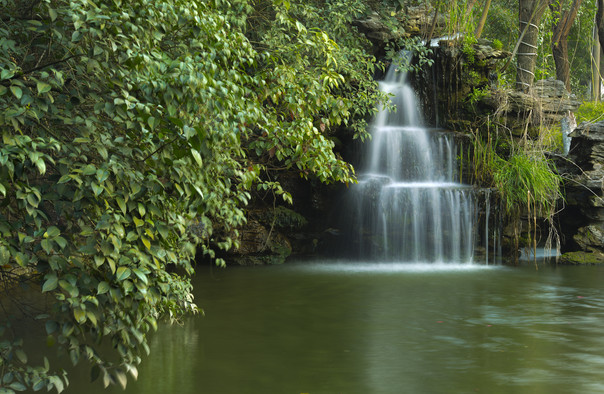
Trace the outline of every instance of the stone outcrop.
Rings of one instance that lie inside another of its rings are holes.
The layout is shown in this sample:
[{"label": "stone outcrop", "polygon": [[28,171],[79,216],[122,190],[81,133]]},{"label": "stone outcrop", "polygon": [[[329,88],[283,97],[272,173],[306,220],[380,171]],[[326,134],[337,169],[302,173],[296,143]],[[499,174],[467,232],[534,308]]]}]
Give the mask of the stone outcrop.
[{"label": "stone outcrop", "polygon": [[[360,31],[364,33],[366,37],[379,47],[383,47],[387,42],[419,35],[423,32],[430,32],[434,18],[434,8],[428,4],[424,4],[417,6],[408,6],[392,16],[394,19],[386,18],[375,12],[362,19],[355,22]],[[444,15],[437,15],[435,23],[435,32],[441,32],[445,25],[445,19]]]},{"label": "stone outcrop", "polygon": [[565,236],[563,240],[563,257],[562,261],[567,263],[604,262],[604,122],[592,123],[585,122],[580,125],[571,133],[572,141],[567,161],[560,161],[558,166],[564,177],[566,196],[565,207],[560,216],[560,220],[562,231]]},{"label": "stone outcrop", "polygon": [[242,265],[279,264],[283,263],[287,257],[291,254],[291,246],[287,238],[279,232],[273,231],[255,220],[250,220],[240,231],[239,242],[240,246],[228,252],[228,257],[229,261]]},{"label": "stone outcrop", "polygon": [[481,104],[499,117],[499,122],[506,125],[514,135],[519,136],[527,131],[531,134],[537,135],[539,126],[549,127],[560,124],[564,118],[568,118],[580,105],[579,101],[567,92],[562,81],[551,79],[537,81],[529,93],[511,90],[507,91],[491,91],[480,100]]},{"label": "stone outcrop", "polygon": [[566,90],[562,81],[551,79],[536,81],[532,92],[527,94],[519,91],[506,91],[504,96],[508,99],[497,103],[491,102],[492,106],[506,113],[512,113],[516,114],[531,111],[553,120],[560,120],[562,116],[570,111],[576,110],[579,106],[580,102],[570,95]]}]

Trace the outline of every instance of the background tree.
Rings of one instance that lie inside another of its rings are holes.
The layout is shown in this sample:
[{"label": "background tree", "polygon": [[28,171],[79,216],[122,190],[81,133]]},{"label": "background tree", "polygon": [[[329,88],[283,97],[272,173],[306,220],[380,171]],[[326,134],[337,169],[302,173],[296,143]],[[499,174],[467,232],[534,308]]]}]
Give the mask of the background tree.
[{"label": "background tree", "polygon": [[604,49],[604,0],[596,0],[595,24],[594,29],[594,40],[596,43],[594,46],[592,59],[593,65],[592,70],[592,88],[593,92],[592,97],[595,101],[600,101],[601,92],[602,70],[601,64],[602,58],[602,53]]},{"label": "background tree", "polygon": [[579,10],[582,0],[574,0],[568,9],[564,9],[564,1],[558,0],[551,2],[549,6],[554,19],[553,25],[552,50],[554,60],[556,67],[556,79],[564,82],[567,91],[571,92],[570,77],[570,65],[568,51],[568,36]]},{"label": "background tree", "polygon": [[491,3],[491,0],[486,0],[482,11],[481,16],[474,32],[474,34],[476,38],[480,38],[481,35],[485,25],[490,7]]},{"label": "background tree", "polygon": [[518,17],[520,34],[517,56],[516,88],[521,91],[527,92],[533,84],[535,73],[535,69],[539,37],[539,24],[542,17],[548,6],[547,0],[520,0]]}]

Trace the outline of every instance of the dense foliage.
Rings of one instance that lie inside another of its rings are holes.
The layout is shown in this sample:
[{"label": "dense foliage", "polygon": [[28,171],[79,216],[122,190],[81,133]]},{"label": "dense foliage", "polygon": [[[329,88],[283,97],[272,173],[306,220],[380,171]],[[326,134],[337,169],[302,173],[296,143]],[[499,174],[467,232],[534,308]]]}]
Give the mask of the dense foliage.
[{"label": "dense foliage", "polygon": [[[597,6],[595,0],[583,0],[578,8],[567,38],[568,42],[568,59],[571,68],[570,79],[571,90],[574,94],[588,98],[590,94],[589,87],[593,77],[591,68],[593,58],[592,51],[594,43],[593,37],[594,17]],[[556,78],[556,66],[554,61],[552,40],[555,28],[560,21],[564,13],[570,9],[573,2],[561,0],[550,0],[541,3],[548,6],[538,24],[538,38],[534,52],[536,56],[535,80],[550,78]],[[513,52],[518,42],[520,32],[518,14],[519,4],[527,1],[511,0],[493,0],[490,5],[484,31],[481,37],[501,42],[505,50]],[[445,2],[439,1],[433,2],[443,14],[447,15],[447,34],[455,34],[460,33],[468,36],[472,35],[487,2],[480,2],[476,0],[466,0],[458,2]],[[517,57],[516,55],[509,66],[505,68],[499,78],[505,87],[515,89]]]},{"label": "dense foliage", "polygon": [[[591,76],[594,18],[596,4],[594,0],[584,0],[578,10],[578,14],[573,24],[568,37],[568,53],[571,70],[570,77],[571,91],[579,96],[589,97],[589,88]],[[513,51],[518,39],[518,0],[494,0],[489,13],[484,36],[492,39],[496,38],[502,42],[506,50]],[[560,15],[548,9],[539,23],[539,38],[536,50],[537,55],[535,75],[535,80],[557,77],[552,50],[553,25],[559,21]],[[502,80],[507,81],[509,85],[513,87],[515,69],[513,67],[506,69],[507,73],[502,76]],[[559,1],[549,1],[548,4],[558,6],[562,3],[564,11],[570,6],[570,2]]]},{"label": "dense foliage", "polygon": [[[74,364],[85,358],[92,366],[92,378],[100,377],[105,384],[126,382],[126,372],[135,376],[142,352],[148,351],[146,336],[162,315],[177,320],[182,314],[196,311],[189,280],[196,251],[213,258],[217,249],[229,249],[235,241],[238,227],[245,223],[245,207],[253,188],[271,189],[288,202],[292,197],[273,180],[274,172],[286,169],[327,182],[354,182],[354,169],[335,154],[329,135],[336,127],[344,125],[361,137],[365,136],[364,120],[381,98],[372,77],[375,60],[364,51],[365,41],[348,22],[366,11],[362,1],[307,2],[226,0],[139,0],[128,2],[120,0],[0,0],[0,203],[0,302],[5,306],[14,300],[11,286],[29,284],[55,302],[45,314],[25,310],[44,325],[49,343],[66,350]],[[5,319],[0,328],[0,392],[7,393],[32,388],[62,390],[68,378],[52,372],[46,358],[41,366],[30,365],[18,334]],[[105,338],[120,356],[100,354],[99,345]]]}]

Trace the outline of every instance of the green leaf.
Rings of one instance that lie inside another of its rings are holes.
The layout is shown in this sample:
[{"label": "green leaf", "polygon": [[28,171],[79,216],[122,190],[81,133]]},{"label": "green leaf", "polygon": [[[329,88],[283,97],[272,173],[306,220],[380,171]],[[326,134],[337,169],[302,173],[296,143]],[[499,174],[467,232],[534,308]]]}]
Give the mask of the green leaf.
[{"label": "green leaf", "polygon": [[38,94],[41,94],[49,92],[52,88],[52,87],[50,84],[43,82],[40,81],[36,83]]},{"label": "green leaf", "polygon": [[123,280],[123,287],[126,294],[130,293],[134,288],[134,284],[129,280],[125,280],[124,282]]},{"label": "green leaf", "polygon": [[23,383],[18,382],[14,382],[7,386],[11,389],[19,392],[28,390],[27,389],[27,387],[22,384]]},{"label": "green leaf", "polygon": [[102,183],[106,180],[107,180],[109,176],[109,172],[105,169],[103,168],[101,168],[96,171],[97,182]]},{"label": "green leaf", "polygon": [[39,201],[36,195],[32,193],[29,193],[26,198],[29,204],[32,206],[37,208],[39,204]]},{"label": "green leaf", "polygon": [[190,151],[193,157],[197,163],[199,167],[203,167],[203,162],[200,154],[197,150],[193,149],[190,150]]},{"label": "green leaf", "polygon": [[158,224],[157,226],[157,230],[161,236],[165,239],[169,239],[168,238],[170,234],[169,227],[163,224]]},{"label": "green leaf", "polygon": [[6,196],[6,190],[5,186],[1,183],[0,184],[0,192],[5,198]]},{"label": "green leaf", "polygon": [[116,268],[115,261],[113,259],[109,258],[107,258],[107,261],[110,267],[112,273],[114,273],[116,272]]},{"label": "green leaf", "polygon": [[147,276],[139,269],[135,268],[132,270],[137,277],[146,285],[148,284],[148,280]]},{"label": "green leaf", "polygon": [[89,310],[87,311],[86,312],[86,316],[91,323],[95,326],[97,326],[97,317],[95,313]]},{"label": "green leaf", "polygon": [[138,210],[141,217],[141,218],[145,216],[146,211],[145,207],[142,203],[138,203]]},{"label": "green leaf", "polygon": [[41,158],[38,158],[35,162],[36,167],[37,167],[40,174],[43,175],[45,174],[46,170],[46,165],[45,161]]},{"label": "green leaf", "polygon": [[127,379],[127,377],[125,373],[119,370],[115,370],[117,371],[114,371],[114,376],[117,381],[124,391],[126,389]]},{"label": "green leaf", "polygon": [[48,378],[50,382],[55,388],[56,389],[58,394],[60,394],[64,389],[64,384],[62,380],[59,377],[55,376],[49,376]]},{"label": "green leaf", "polygon": [[14,257],[18,265],[22,267],[26,267],[30,260],[28,256],[21,252],[18,252]]},{"label": "green leaf", "polygon": [[21,363],[26,364],[28,359],[26,354],[23,350],[19,349],[18,349],[16,350],[15,351],[15,355]]},{"label": "green leaf", "polygon": [[52,251],[53,250],[52,243],[49,239],[44,239],[41,241],[41,245],[44,251],[48,254],[50,254]]},{"label": "green leaf", "polygon": [[57,183],[60,184],[66,183],[70,181],[72,178],[69,174],[65,174],[67,175],[64,175],[59,179]]},{"label": "green leaf", "polygon": [[97,380],[99,376],[101,371],[100,367],[98,365],[94,365],[91,369],[91,373],[90,380],[91,383]]},{"label": "green leaf", "polygon": [[151,116],[147,119],[147,122],[151,130],[154,130],[156,126],[157,122],[155,117]]},{"label": "green leaf", "polygon": [[116,199],[115,199],[120,209],[124,215],[127,213],[127,210],[125,202],[122,197],[116,197]]},{"label": "green leaf", "polygon": [[71,297],[76,297],[80,294],[78,288],[69,282],[65,280],[59,280],[59,286],[68,292]]},{"label": "green leaf", "polygon": [[58,283],[58,279],[56,274],[54,273],[50,273],[52,274],[47,274],[45,277],[46,280],[42,288],[42,293],[47,292],[56,289]]},{"label": "green leaf", "polygon": [[95,196],[99,196],[103,191],[103,187],[99,185],[94,182],[91,182],[91,187],[95,195]]},{"label": "green leaf", "polygon": [[23,93],[21,88],[17,86],[11,84],[10,89],[13,94],[17,99],[21,99]]},{"label": "green leaf", "polygon": [[145,246],[146,248],[150,250],[151,248],[151,244],[149,239],[143,236],[142,235],[141,240]]},{"label": "green leaf", "polygon": [[94,258],[94,260],[96,267],[100,267],[104,262],[105,261],[105,257],[101,255],[97,254],[95,254],[93,260]]},{"label": "green leaf", "polygon": [[110,285],[105,281],[100,281],[97,287],[97,294],[103,294],[109,291],[110,287]]},{"label": "green leaf", "polygon": [[117,270],[116,275],[116,277],[118,281],[122,281],[128,278],[131,274],[131,270],[127,267],[120,266]]},{"label": "green leaf", "polygon": [[56,19],[58,15],[55,9],[51,8],[48,6],[49,15],[52,22],[53,20],[53,23]]},{"label": "green leaf", "polygon": [[9,79],[13,77],[15,73],[15,70],[13,69],[3,69],[0,74],[0,80],[2,80]]},{"label": "green leaf", "polygon": [[55,226],[50,226],[44,234],[44,238],[53,238],[59,235],[60,235],[60,230]]},{"label": "green leaf", "polygon": [[83,310],[79,308],[77,308],[73,310],[73,313],[74,317],[78,323],[83,324],[81,323],[85,323],[86,319],[86,312]]},{"label": "green leaf", "polygon": [[107,241],[102,241],[101,246],[101,250],[104,256],[109,256],[113,254],[115,250],[115,249],[114,245]]},{"label": "green leaf", "polygon": [[64,237],[58,236],[52,240],[57,243],[61,249],[63,249],[67,246],[67,242]]},{"label": "green leaf", "polygon": [[[91,175],[96,174],[97,169],[93,164],[89,164],[82,168],[82,175],[88,176]],[[89,143],[91,141],[88,139],[87,138],[85,143]]]},{"label": "green leaf", "polygon": [[47,321],[45,324],[46,333],[49,335],[50,335],[57,331],[59,327],[56,321]]}]

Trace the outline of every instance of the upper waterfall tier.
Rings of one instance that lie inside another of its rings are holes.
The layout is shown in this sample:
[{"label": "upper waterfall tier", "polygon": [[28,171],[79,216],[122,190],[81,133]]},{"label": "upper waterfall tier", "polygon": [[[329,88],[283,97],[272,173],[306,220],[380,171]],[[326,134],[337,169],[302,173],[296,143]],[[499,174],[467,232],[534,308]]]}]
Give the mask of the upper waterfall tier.
[{"label": "upper waterfall tier", "polygon": [[[407,81],[407,74],[400,70],[404,68],[404,64],[400,66],[393,65],[389,68],[384,81],[380,82],[380,88],[391,96],[390,105],[385,108],[381,108],[370,126],[372,137],[371,148],[367,167],[363,168],[366,173],[381,174],[391,177],[396,182],[428,181],[435,182],[453,182],[456,177],[456,147],[451,138],[443,138],[441,133],[429,131],[424,127],[419,102],[414,91]],[[409,55],[404,53],[403,62],[409,62]]]}]

